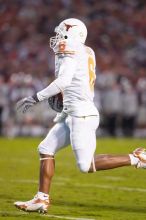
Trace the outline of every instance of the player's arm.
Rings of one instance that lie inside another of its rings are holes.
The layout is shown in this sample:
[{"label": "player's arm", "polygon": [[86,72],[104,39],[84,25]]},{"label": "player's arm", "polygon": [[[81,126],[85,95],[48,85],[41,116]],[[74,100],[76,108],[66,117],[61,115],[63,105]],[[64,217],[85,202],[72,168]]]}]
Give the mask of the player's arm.
[{"label": "player's arm", "polygon": [[24,113],[31,107],[39,102],[49,98],[61,92],[68,86],[69,86],[72,80],[72,78],[75,72],[76,66],[76,62],[73,55],[67,54],[65,55],[61,55],[62,63],[59,71],[58,78],[53,81],[49,86],[35,94],[34,96],[27,97],[21,100],[16,104],[16,108],[18,111],[22,111]]},{"label": "player's arm", "polygon": [[49,86],[37,93],[37,97],[39,101],[41,101],[50,98],[50,97],[55,95],[60,92],[64,92],[62,91],[68,86],[69,86],[72,80],[73,76],[75,72],[76,66],[76,62],[73,56],[69,55],[64,56],[66,57],[61,57],[62,61],[57,79],[54,80]]}]

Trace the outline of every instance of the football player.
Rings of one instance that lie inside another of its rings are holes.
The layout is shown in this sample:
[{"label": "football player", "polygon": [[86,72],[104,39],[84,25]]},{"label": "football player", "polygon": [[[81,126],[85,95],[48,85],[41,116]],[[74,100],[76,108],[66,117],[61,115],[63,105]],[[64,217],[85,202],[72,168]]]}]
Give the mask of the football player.
[{"label": "football player", "polygon": [[98,155],[94,155],[96,147],[96,130],[99,125],[99,114],[93,102],[94,92],[94,85],[96,77],[95,70],[96,64],[94,51],[85,45],[87,34],[87,28],[83,22],[75,18],[71,18],[63,21],[55,28],[56,36],[50,39],[50,46],[53,50],[55,54],[55,73],[56,79],[47,87],[36,94],[32,97],[27,97],[21,100],[17,104],[17,109],[24,113],[31,107],[44,100],[49,99],[50,106],[58,112],[57,116],[55,119],[56,123],[49,132],[44,140],[40,143],[38,148],[40,157],[40,175],[38,192],[32,200],[24,202],[16,202],[14,203],[16,207],[25,211],[33,211],[46,213],[50,205],[50,199],[49,195],[51,183],[55,168],[55,161],[54,157],[57,151],[71,144],[77,163],[79,170],[86,173],[126,166],[134,165],[138,168],[146,168],[146,158],[145,149],[141,148],[136,149],[132,154],[122,155],[112,155],[106,154]]}]

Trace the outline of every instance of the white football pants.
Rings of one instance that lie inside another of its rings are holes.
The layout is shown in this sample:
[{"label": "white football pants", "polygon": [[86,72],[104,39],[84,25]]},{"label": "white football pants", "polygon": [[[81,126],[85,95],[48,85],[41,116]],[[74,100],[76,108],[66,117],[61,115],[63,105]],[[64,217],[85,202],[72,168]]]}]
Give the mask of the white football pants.
[{"label": "white football pants", "polygon": [[39,153],[43,154],[54,155],[59,150],[71,144],[73,150],[76,158],[77,164],[81,172],[88,172],[90,167],[93,160],[96,147],[96,129],[98,128],[99,122],[99,116],[76,117],[70,116],[68,115],[62,122],[56,123],[53,127],[49,132],[45,139],[40,143],[39,148]]}]

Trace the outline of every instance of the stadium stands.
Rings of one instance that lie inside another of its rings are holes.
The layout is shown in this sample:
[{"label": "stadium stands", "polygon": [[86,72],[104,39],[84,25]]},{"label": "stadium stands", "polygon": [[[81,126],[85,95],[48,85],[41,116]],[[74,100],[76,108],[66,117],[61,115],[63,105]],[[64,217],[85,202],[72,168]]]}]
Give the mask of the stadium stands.
[{"label": "stadium stands", "polygon": [[90,45],[96,51],[97,65],[97,74],[96,93],[95,100],[101,114],[101,130],[98,135],[125,135],[146,136],[146,39],[146,4],[144,0],[103,0],[101,1],[91,0],[12,0],[1,0],[0,3],[0,102],[0,135],[14,137],[18,135],[30,135],[32,136],[43,135],[52,123],[53,112],[46,107],[46,103],[39,105],[34,111],[27,114],[23,119],[19,116],[17,116],[14,107],[17,100],[43,88],[54,78],[54,55],[49,46],[49,38],[54,35],[54,27],[63,19],[70,17],[75,17],[81,19],[87,24],[88,30],[88,38],[87,45]]}]

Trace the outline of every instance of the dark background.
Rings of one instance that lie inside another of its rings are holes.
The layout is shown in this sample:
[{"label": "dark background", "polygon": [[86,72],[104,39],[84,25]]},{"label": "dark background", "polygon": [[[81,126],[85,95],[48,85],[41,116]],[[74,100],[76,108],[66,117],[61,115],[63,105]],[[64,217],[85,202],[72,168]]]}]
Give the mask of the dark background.
[{"label": "dark background", "polygon": [[43,136],[52,125],[52,119],[55,113],[48,109],[47,103],[42,103],[24,116],[16,115],[14,108],[15,104],[19,99],[32,94],[48,85],[54,78],[54,56],[53,52],[49,47],[49,38],[54,35],[54,28],[64,19],[73,17],[81,19],[87,25],[88,31],[87,45],[93,48],[96,54],[97,68],[97,77],[95,91],[95,102],[100,112],[101,118],[100,128],[98,130],[97,135],[105,136],[109,135],[116,136],[125,136],[146,137],[146,4],[144,0],[71,0],[0,0],[0,134],[9,137],[14,137],[19,135],[26,136]]}]

